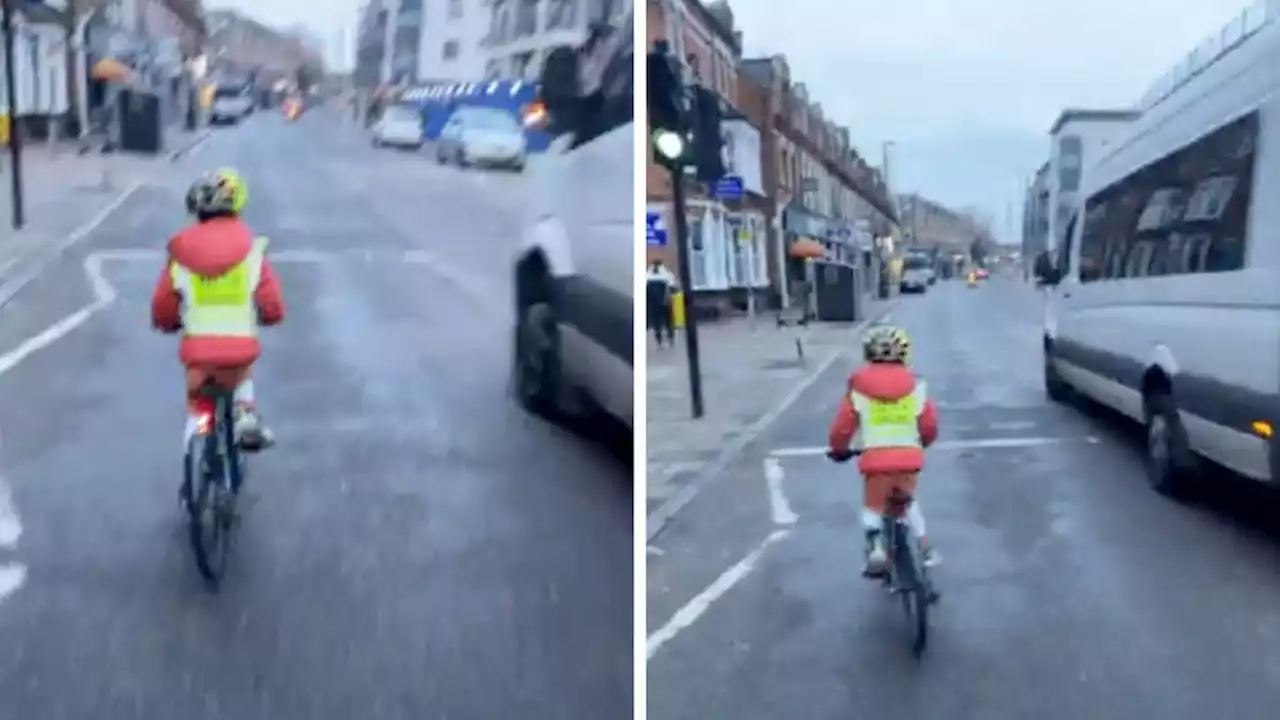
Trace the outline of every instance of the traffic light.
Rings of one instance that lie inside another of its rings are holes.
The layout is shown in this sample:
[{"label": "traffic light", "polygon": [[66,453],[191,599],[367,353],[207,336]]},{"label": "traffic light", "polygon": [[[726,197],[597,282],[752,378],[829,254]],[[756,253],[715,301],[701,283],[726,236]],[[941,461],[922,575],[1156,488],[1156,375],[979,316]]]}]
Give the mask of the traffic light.
[{"label": "traffic light", "polygon": [[646,96],[651,137],[658,163],[677,170],[685,158],[688,132],[685,108],[685,89],[677,63],[670,55],[666,43],[659,40],[654,46],[654,50],[647,55],[646,63],[648,84]]},{"label": "traffic light", "polygon": [[696,168],[696,175],[699,181],[706,183],[715,183],[725,175],[726,171],[723,161],[721,128],[722,116],[719,96],[715,92],[700,86],[695,88],[693,99],[693,138],[691,159]]}]

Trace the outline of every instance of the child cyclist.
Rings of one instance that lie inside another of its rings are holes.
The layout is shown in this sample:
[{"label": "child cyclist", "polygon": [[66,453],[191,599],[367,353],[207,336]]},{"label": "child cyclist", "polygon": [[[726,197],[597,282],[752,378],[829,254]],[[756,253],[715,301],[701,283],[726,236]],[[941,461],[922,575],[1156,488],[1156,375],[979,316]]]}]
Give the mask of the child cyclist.
[{"label": "child cyclist", "polygon": [[[862,517],[866,540],[866,563],[863,574],[875,578],[884,572],[887,557],[881,533],[882,519],[889,498],[896,488],[914,497],[920,473],[924,465],[924,449],[936,440],[938,433],[937,408],[927,396],[926,385],[909,369],[910,339],[904,330],[890,326],[875,326],[867,333],[863,341],[865,365],[851,374],[829,433],[829,457],[841,462],[853,456],[850,446],[856,436],[860,437],[862,450],[858,468],[864,479],[864,506]],[[940,559],[927,539],[924,518],[918,500],[907,509],[907,522],[920,541],[926,566],[936,565]]]},{"label": "child cyclist", "polygon": [[[168,243],[168,258],[155,287],[151,305],[152,326],[167,333],[183,332],[178,356],[185,369],[189,413],[183,446],[197,430],[198,393],[208,380],[235,390],[235,432],[241,446],[250,452],[272,446],[274,436],[258,416],[251,370],[260,353],[258,326],[279,324],[285,315],[281,289],[266,255],[267,239],[255,236],[239,217],[247,200],[247,188],[236,172],[224,169],[196,180],[186,195],[186,208],[196,221],[178,232]],[[181,498],[186,502],[190,489],[183,485]]]}]

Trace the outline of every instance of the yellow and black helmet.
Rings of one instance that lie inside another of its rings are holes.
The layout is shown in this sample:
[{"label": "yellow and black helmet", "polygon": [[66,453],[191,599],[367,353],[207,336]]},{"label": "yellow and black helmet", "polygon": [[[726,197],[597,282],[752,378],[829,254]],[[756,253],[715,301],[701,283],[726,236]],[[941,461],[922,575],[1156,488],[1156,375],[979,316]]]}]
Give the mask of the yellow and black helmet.
[{"label": "yellow and black helmet", "polygon": [[186,196],[186,206],[189,213],[202,216],[239,215],[247,202],[248,191],[244,182],[233,169],[224,168],[197,179],[192,185]]},{"label": "yellow and black helmet", "polygon": [[869,362],[880,363],[896,363],[905,364],[909,362],[910,356],[910,338],[906,331],[898,327],[886,325],[873,326],[864,336],[863,341],[864,358]]}]

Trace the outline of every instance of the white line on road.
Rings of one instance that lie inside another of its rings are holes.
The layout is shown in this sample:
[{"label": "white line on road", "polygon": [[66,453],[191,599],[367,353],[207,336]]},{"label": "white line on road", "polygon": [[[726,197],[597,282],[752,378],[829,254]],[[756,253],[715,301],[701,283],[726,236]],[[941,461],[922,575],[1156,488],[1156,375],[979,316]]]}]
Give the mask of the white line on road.
[{"label": "white line on road", "polygon": [[768,485],[772,518],[775,524],[787,526],[794,524],[797,520],[797,516],[792,510],[785,495],[783,484],[785,479],[785,473],[778,458],[774,457],[768,457],[763,460],[765,477]]},{"label": "white line on road", "polygon": [[749,554],[722,574],[710,585],[673,614],[664,626],[648,636],[646,645],[647,660],[651,660],[656,653],[663,645],[694,624],[711,606],[751,572],[759,560],[770,546],[786,538],[791,533],[791,529],[779,529],[774,531]]},{"label": "white line on road", "polygon": [[[1001,449],[1030,447],[1080,442],[1095,444],[1101,442],[1097,437],[1088,436],[1084,437],[1036,437],[1014,438],[990,438],[949,441],[940,441],[930,446],[929,450]],[[825,446],[780,448],[770,451],[769,455],[774,458],[822,456],[826,454],[829,448]]]},{"label": "white line on road", "polygon": [[25,583],[27,572],[26,566],[19,563],[11,563],[0,567],[0,601],[4,600],[21,588]]}]

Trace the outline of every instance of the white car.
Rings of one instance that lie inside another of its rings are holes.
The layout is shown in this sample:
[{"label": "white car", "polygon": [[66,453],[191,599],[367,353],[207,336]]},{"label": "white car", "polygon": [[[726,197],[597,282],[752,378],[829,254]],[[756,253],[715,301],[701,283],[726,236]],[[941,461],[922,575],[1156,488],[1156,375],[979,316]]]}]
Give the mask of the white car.
[{"label": "white car", "polygon": [[1178,494],[1196,480],[1201,457],[1255,480],[1273,483],[1280,477],[1280,445],[1273,436],[1280,419],[1280,226],[1280,204],[1274,203],[1280,175],[1280,23],[1263,25],[1171,87],[1169,95],[1144,110],[1087,170],[1080,188],[1081,203],[1054,250],[1058,260],[1039,274],[1049,287],[1044,330],[1044,382],[1048,396],[1058,401],[1079,393],[1146,426],[1148,482],[1160,493]]},{"label": "white car", "polygon": [[523,128],[512,114],[497,108],[473,106],[458,107],[449,118],[441,132],[437,145],[436,159],[442,164],[454,162],[461,166],[473,165],[507,167],[518,171],[523,170],[527,160],[527,143]]},{"label": "white car", "polygon": [[[544,158],[531,167],[527,184],[529,199],[522,235],[522,247],[514,262],[515,336],[513,359],[513,386],[519,402],[529,410],[551,417],[588,417],[599,410],[633,428],[633,350],[635,253],[633,100],[634,94],[632,14],[611,32],[624,34],[609,56],[600,58],[604,72],[596,114],[558,113],[557,107],[547,107],[553,140]],[[543,68],[574,61],[575,54],[559,47],[549,55]],[[543,88],[554,75],[548,71],[543,78]]]},{"label": "white car", "polygon": [[903,272],[900,283],[900,291],[904,293],[911,292],[924,293],[932,283],[934,273],[932,263],[926,258],[909,256],[903,260]]},{"label": "white car", "polygon": [[253,109],[253,99],[249,89],[235,89],[229,88],[218,88],[215,92],[210,111],[210,124],[236,124],[249,115]]},{"label": "white car", "polygon": [[393,105],[385,109],[382,115],[374,124],[372,131],[372,142],[375,147],[397,147],[418,150],[424,145],[424,128],[421,113],[416,107],[405,105]]}]

